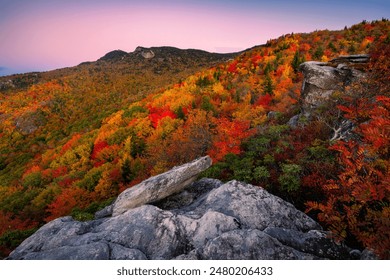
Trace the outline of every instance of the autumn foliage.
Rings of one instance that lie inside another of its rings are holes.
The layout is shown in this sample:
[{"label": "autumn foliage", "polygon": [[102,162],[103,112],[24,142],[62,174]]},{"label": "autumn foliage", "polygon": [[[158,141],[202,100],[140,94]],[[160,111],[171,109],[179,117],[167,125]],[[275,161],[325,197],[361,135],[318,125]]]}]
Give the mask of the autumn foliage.
[{"label": "autumn foliage", "polygon": [[326,201],[322,203],[314,202],[308,202],[309,209],[320,211],[318,218],[329,226],[339,238],[353,238],[364,246],[373,249],[384,258],[390,258],[390,208],[389,204],[390,192],[390,149],[390,97],[387,83],[380,80],[390,77],[390,71],[387,64],[378,63],[377,57],[386,57],[390,55],[388,44],[384,45],[380,41],[382,48],[376,48],[372,54],[373,58],[370,65],[371,72],[367,81],[356,90],[353,96],[347,96],[347,105],[339,107],[346,117],[355,123],[356,127],[355,131],[357,138],[346,141],[338,141],[329,148],[337,152],[341,170],[336,179],[327,181],[322,187],[325,191]]},{"label": "autumn foliage", "polygon": [[[317,31],[307,34],[287,34],[241,54],[234,59],[186,76],[181,72],[175,76],[171,70],[166,70],[168,78],[139,69],[101,63],[94,66],[82,65],[71,71],[53,77],[47,76],[35,84],[0,93],[0,235],[8,236],[20,231],[28,232],[48,221],[69,214],[85,219],[93,217],[94,211],[103,207],[121,191],[148,177],[206,154],[210,155],[215,163],[207,175],[224,180],[237,179],[259,185],[293,203],[302,210],[306,210],[340,237],[356,241],[359,245],[373,248],[385,257],[389,239],[389,101],[388,48],[389,21],[364,22],[341,31]],[[359,96],[343,96],[337,108],[347,118],[355,123],[358,138],[348,142],[328,143],[330,129],[317,119],[303,126],[292,129],[285,122],[298,111],[302,76],[296,69],[301,62],[315,59],[327,61],[340,55],[372,52],[370,93]],[[136,77],[133,71],[142,73]],[[160,74],[162,69],[153,69]],[[375,244],[383,244],[382,249]]]}]

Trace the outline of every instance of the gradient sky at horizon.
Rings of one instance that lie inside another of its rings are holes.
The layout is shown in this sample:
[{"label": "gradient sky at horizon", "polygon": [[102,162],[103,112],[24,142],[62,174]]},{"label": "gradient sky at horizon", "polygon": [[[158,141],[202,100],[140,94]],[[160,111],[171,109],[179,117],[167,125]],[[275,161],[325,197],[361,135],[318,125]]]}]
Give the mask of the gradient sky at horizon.
[{"label": "gradient sky at horizon", "polygon": [[170,46],[201,49],[212,52],[231,52],[241,50],[265,43],[268,39],[292,32],[308,32],[321,29],[336,30],[366,20],[374,20],[388,17],[390,13],[390,0],[373,0],[369,1],[351,0],[269,0],[265,1],[261,0],[214,0],[168,0],[164,1],[150,0],[69,0],[65,1],[55,0],[0,0],[0,75],[32,71],[42,71],[77,65],[82,62],[96,60],[109,51],[120,49],[131,53],[137,46],[151,47],[156,46]]}]

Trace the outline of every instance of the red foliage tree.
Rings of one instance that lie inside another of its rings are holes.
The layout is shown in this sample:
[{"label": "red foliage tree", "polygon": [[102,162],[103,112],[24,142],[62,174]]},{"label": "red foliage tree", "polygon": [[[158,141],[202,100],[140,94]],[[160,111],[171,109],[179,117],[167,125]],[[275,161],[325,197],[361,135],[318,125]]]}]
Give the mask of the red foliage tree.
[{"label": "red foliage tree", "polygon": [[218,161],[222,160],[224,156],[230,153],[238,154],[242,151],[240,147],[242,140],[247,138],[254,133],[250,129],[250,121],[231,121],[226,118],[221,118],[217,120],[217,129],[216,127],[217,134],[215,138],[213,148],[208,152],[214,161]]},{"label": "red foliage tree", "polygon": [[149,119],[151,120],[153,128],[157,128],[161,119],[167,117],[174,119],[177,117],[175,113],[170,110],[169,107],[165,107],[161,108],[149,106],[149,110],[150,114],[149,115]]},{"label": "red foliage tree", "polygon": [[230,73],[236,73],[237,71],[237,67],[238,61],[236,60],[232,62],[228,67],[227,71]]},{"label": "red foliage tree", "polygon": [[107,142],[108,141],[102,140],[104,141],[101,141],[95,144],[90,157],[93,160],[95,160],[100,152],[105,148],[109,146]]},{"label": "red foliage tree", "polygon": [[52,170],[51,174],[52,178],[57,178],[66,174],[67,174],[68,170],[69,169],[65,166],[62,166],[57,168],[53,170]]},{"label": "red foliage tree", "polygon": [[265,109],[267,110],[268,109],[270,104],[272,101],[272,96],[270,94],[266,94],[261,96],[260,96],[257,101],[256,100],[255,106],[261,106]]},{"label": "red foliage tree", "polygon": [[90,195],[86,190],[76,187],[69,187],[62,190],[62,193],[57,196],[54,200],[48,207],[47,211],[49,215],[46,219],[46,221],[50,221],[56,218],[70,214],[71,210],[77,206],[81,208],[85,207],[89,202]]}]

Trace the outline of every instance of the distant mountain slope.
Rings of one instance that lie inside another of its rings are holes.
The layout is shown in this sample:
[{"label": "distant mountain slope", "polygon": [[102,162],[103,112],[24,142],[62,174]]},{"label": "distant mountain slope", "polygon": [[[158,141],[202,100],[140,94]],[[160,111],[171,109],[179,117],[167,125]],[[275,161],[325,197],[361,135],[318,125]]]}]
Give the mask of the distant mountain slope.
[{"label": "distant mountain slope", "polygon": [[[7,168],[1,168],[0,175],[2,185],[6,185],[20,175],[21,169],[13,167],[19,166],[19,156],[23,165],[31,155],[28,151],[33,143],[40,143],[38,151],[44,151],[48,146],[55,147],[65,138],[73,134],[88,131],[99,127],[103,119],[112,113],[125,108],[130,104],[143,98],[149,94],[163,89],[170,84],[179,82],[186,77],[200,70],[234,57],[237,54],[212,54],[197,50],[183,50],[167,47],[149,49],[143,48],[132,53],[118,52],[127,58],[117,60],[118,51],[111,52],[96,62],[83,63],[78,66],[50,71],[0,77],[0,118],[2,122],[1,131],[9,129],[14,130],[12,138],[17,134],[19,146],[8,146],[10,139],[2,138],[3,148],[0,159]],[[156,54],[152,59],[144,58],[141,54],[148,51],[152,51]],[[9,174],[20,174],[15,177]],[[40,139],[44,139],[45,145]]]},{"label": "distant mountain slope", "polygon": [[148,54],[154,54],[153,57],[156,56],[158,62],[162,62],[167,61],[172,62],[172,60],[185,60],[189,62],[193,63],[194,60],[200,60],[204,62],[208,62],[213,61],[217,62],[226,59],[232,58],[239,53],[224,54],[214,53],[210,53],[202,50],[190,49],[181,49],[167,46],[146,48],[139,46],[133,52],[127,53],[121,50],[115,50],[106,54],[97,61],[121,61],[130,62],[136,59],[139,61],[143,61],[144,58],[148,58]]},{"label": "distant mountain slope", "polygon": [[[324,123],[308,120],[294,131],[287,124],[288,120],[300,110],[302,79],[299,66],[303,61],[314,60],[327,61],[341,55],[367,53],[377,44],[388,40],[389,21],[383,21],[363,22],[345,30],[335,31],[323,30],[305,34],[287,34],[240,54],[223,55],[164,47],[147,49],[140,47],[131,53],[116,51],[109,53],[96,62],[84,63],[74,67],[43,73],[2,77],[0,81],[8,83],[0,96],[0,229],[0,245],[7,249],[12,247],[7,240],[19,241],[32,232],[27,230],[60,216],[71,214],[80,219],[87,219],[98,209],[106,204],[121,191],[152,175],[160,173],[174,166],[207,154],[217,163],[208,175],[223,179],[231,177],[256,184],[264,182],[269,189],[302,206],[304,202],[299,197],[301,180],[315,187],[308,196],[323,198],[322,185],[316,185],[319,170],[330,170],[336,175],[342,168],[319,161],[336,158],[328,153],[330,129]],[[328,107],[323,107],[321,116],[326,120],[333,117]],[[310,169],[305,169],[307,163],[312,163],[317,173]],[[330,177],[321,177],[321,184]]]},{"label": "distant mountain slope", "polygon": [[[71,67],[45,72],[38,72],[22,74],[18,74],[0,77],[0,91],[4,93],[9,91],[12,92],[18,89],[24,89],[34,84],[41,82],[49,81],[53,79],[74,78],[78,75],[82,75],[89,77],[98,76],[103,73],[106,75],[106,79],[114,78],[118,80],[132,75],[142,83],[142,77],[138,76],[160,75],[155,81],[148,79],[148,86],[163,87],[165,79],[168,84],[194,73],[204,67],[208,67],[235,57],[238,53],[223,54],[211,53],[205,51],[192,49],[186,50],[170,47],[153,47],[151,48],[137,47],[135,51],[130,53],[120,50],[113,50],[94,62],[84,62],[75,67]],[[152,60],[141,55],[150,52],[156,53]],[[175,74],[174,78],[171,74]]]}]

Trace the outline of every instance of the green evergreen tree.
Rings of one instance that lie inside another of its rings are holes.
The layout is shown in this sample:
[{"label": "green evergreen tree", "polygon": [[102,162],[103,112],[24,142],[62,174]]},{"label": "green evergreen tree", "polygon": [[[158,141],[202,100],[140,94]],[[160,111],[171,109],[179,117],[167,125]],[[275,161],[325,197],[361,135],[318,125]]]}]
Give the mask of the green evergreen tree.
[{"label": "green evergreen tree", "polygon": [[301,57],[300,53],[298,52],[300,51],[296,51],[294,55],[294,56],[293,60],[291,64],[293,69],[295,73],[297,73],[300,65],[301,64],[305,61],[304,57]]},{"label": "green evergreen tree", "polygon": [[128,158],[126,158],[123,163],[121,167],[121,174],[123,181],[125,184],[130,182],[134,179],[134,175],[132,171],[130,159]]},{"label": "green evergreen tree", "polygon": [[320,46],[322,45],[318,46],[314,53],[314,58],[317,59],[321,59],[324,54],[324,50],[322,46]]},{"label": "green evergreen tree", "polygon": [[337,49],[333,43],[334,42],[330,42],[328,45],[328,49],[329,47],[333,52],[337,52]]},{"label": "green evergreen tree", "polygon": [[185,114],[183,110],[182,106],[179,106],[179,107],[176,111],[175,113],[177,117],[178,118],[184,120],[185,120]]},{"label": "green evergreen tree", "polygon": [[214,106],[211,104],[210,99],[208,96],[203,96],[202,98],[201,109],[207,111],[207,112],[212,111],[214,111]]},{"label": "green evergreen tree", "polygon": [[274,86],[271,78],[269,74],[266,74],[264,83],[263,84],[264,90],[264,94],[268,94],[273,95]]},{"label": "green evergreen tree", "polygon": [[274,70],[271,64],[268,62],[265,67],[264,70],[264,74],[267,75],[272,71]]}]

